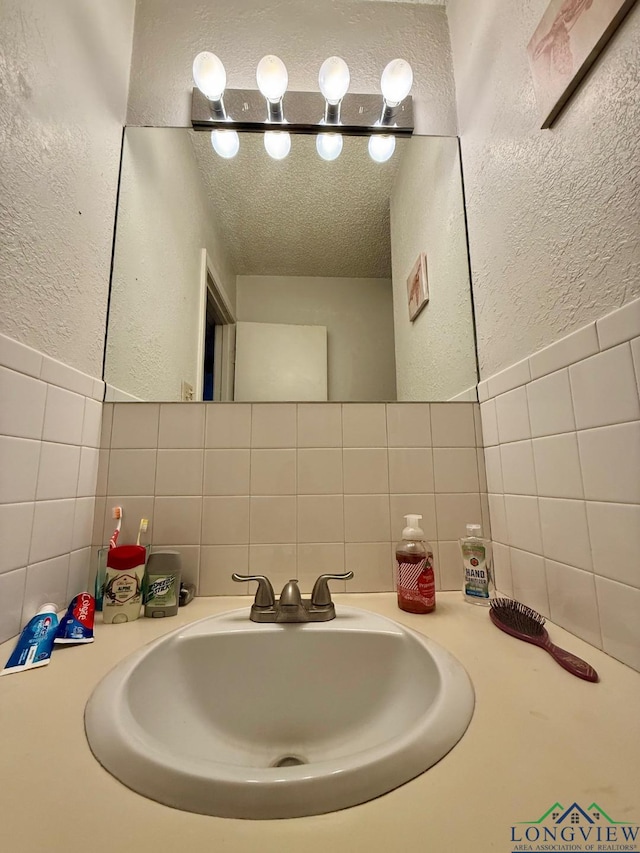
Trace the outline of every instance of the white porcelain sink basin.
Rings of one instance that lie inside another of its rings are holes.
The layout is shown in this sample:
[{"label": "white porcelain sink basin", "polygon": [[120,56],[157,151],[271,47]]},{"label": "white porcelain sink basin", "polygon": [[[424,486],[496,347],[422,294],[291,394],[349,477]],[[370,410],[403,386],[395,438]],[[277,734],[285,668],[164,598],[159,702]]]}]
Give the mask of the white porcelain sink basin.
[{"label": "white porcelain sink basin", "polygon": [[334,811],[372,799],[416,777],[442,758],[464,734],[473,713],[474,692],[464,668],[446,650],[424,637],[382,616],[341,606],[335,620],[322,624],[254,624],[245,609],[207,618],[158,639],[122,662],[101,681],[89,700],[85,713],[86,734],[94,755],[109,772],[134,791],[177,809],[224,817],[261,819],[294,817]]}]

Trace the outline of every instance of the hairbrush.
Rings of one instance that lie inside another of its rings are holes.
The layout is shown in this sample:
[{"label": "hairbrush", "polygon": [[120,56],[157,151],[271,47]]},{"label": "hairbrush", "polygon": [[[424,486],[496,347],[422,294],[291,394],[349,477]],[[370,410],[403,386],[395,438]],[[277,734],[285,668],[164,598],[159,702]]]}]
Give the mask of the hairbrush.
[{"label": "hairbrush", "polygon": [[503,598],[497,598],[490,602],[491,608],[489,614],[492,622],[503,631],[517,638],[543,648],[565,669],[579,678],[592,682],[598,682],[598,674],[590,665],[580,658],[552,643],[544,626],[545,618],[534,610],[514,600]]}]

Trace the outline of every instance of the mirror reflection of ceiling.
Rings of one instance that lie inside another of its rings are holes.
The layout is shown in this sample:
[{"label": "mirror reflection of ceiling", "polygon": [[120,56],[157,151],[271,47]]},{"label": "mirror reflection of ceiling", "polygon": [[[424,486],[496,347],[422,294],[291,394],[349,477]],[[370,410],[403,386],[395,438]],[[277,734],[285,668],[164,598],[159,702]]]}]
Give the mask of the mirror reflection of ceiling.
[{"label": "mirror reflection of ceiling", "polygon": [[240,150],[235,158],[226,161],[212,150],[209,133],[190,131],[196,159],[229,258],[237,275],[264,275],[391,278],[391,252],[389,210],[391,191],[408,140],[398,138],[393,156],[384,164],[374,162],[367,153],[366,138],[345,137],[342,154],[335,161],[325,162],[317,153],[315,135],[293,135],[290,155],[280,162],[273,159],[266,153],[262,134],[240,133]]}]

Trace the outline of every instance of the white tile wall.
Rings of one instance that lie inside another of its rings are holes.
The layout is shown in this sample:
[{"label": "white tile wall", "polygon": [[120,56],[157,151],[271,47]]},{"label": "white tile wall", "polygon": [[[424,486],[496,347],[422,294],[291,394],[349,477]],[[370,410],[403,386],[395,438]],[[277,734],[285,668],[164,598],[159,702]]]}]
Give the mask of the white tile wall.
[{"label": "white tile wall", "polygon": [[569,369],[577,429],[584,429],[640,420],[640,403],[636,393],[635,376],[630,345],[626,343],[580,362]]},{"label": "white tile wall", "polygon": [[103,406],[103,435],[112,438],[102,449],[96,510],[105,521],[98,525],[98,542],[107,540],[112,528],[111,506],[123,505],[123,540],[134,535],[141,514],[151,518],[150,539],[156,546],[185,548],[201,594],[236,594],[248,591],[229,579],[231,572],[265,571],[276,585],[296,576],[308,592],[320,571],[342,571],[346,565],[357,573],[357,584],[339,584],[334,588],[360,591],[393,590],[393,548],[404,525],[403,515],[413,512],[422,514],[425,533],[433,545],[436,564],[444,560],[438,581],[458,589],[460,570],[456,539],[464,534],[465,523],[484,520],[480,488],[486,488],[477,403],[462,402],[442,404],[413,403],[373,404],[235,404],[195,405],[115,403]]},{"label": "white tile wall", "polygon": [[250,460],[250,494],[255,495],[296,495],[296,449],[290,449],[276,449],[252,450]]},{"label": "white tile wall", "polygon": [[500,451],[504,493],[526,495],[536,494],[536,479],[532,444],[530,440],[501,444]]},{"label": "white tile wall", "polygon": [[513,597],[526,604],[545,616],[549,616],[549,605],[547,584],[545,572],[544,560],[541,556],[515,548],[510,548],[510,555]]},{"label": "white tile wall", "polygon": [[532,436],[536,437],[564,433],[575,429],[575,423],[568,370],[564,369],[548,375],[532,382],[526,386]]},{"label": "white tile wall", "polygon": [[640,565],[636,555],[640,529],[640,300],[636,300],[529,357],[529,380],[523,362],[480,384],[481,415],[485,436],[485,452],[496,578],[500,590],[547,615],[557,623],[635,668],[640,670]]},{"label": "white tile wall", "polygon": [[495,401],[499,441],[503,443],[516,441],[531,438],[531,433],[526,392],[524,387],[520,387],[497,397]]},{"label": "white tile wall", "polygon": [[235,403],[237,404],[220,404],[215,410],[215,418],[213,408],[206,408],[206,448],[249,448],[251,444],[251,406],[247,404]]},{"label": "white tile wall", "polygon": [[[345,448],[343,452],[344,494],[377,494],[389,492],[389,471],[388,454],[386,448]],[[402,450],[395,450],[388,453],[403,454]],[[403,488],[398,491],[408,491]],[[414,452],[420,453],[420,449]]]},{"label": "white tile wall", "polygon": [[535,463],[535,476],[538,495],[547,497],[570,498],[584,498],[582,476],[576,432],[565,433],[565,434],[549,436],[533,440],[532,444]]},{"label": "white tile wall", "polygon": [[343,492],[343,450],[339,448],[299,448],[297,452],[297,494],[339,494]]},{"label": "white tile wall", "polygon": [[61,609],[66,607],[70,598],[88,586],[98,468],[98,450],[102,420],[103,383],[0,334],[0,542],[0,642],[14,635],[43,603],[51,600]]},{"label": "white tile wall", "polygon": [[545,564],[551,619],[591,644],[601,647],[602,642],[594,575],[587,571],[582,571],[571,566],[545,559]]},{"label": "white tile wall", "polygon": [[626,503],[640,503],[640,478],[637,474],[640,470],[640,421],[634,422],[579,432],[578,437],[585,495],[589,500],[603,500]]}]

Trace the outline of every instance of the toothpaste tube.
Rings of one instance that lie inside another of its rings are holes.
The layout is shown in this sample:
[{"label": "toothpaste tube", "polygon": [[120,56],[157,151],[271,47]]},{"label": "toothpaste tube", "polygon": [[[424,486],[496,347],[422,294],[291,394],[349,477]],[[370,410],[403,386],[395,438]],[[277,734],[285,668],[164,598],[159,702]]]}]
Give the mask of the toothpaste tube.
[{"label": "toothpaste tube", "polygon": [[79,644],[90,643],[94,641],[93,631],[96,602],[92,595],[87,592],[83,592],[73,598],[66,612],[57,629],[54,641],[55,644]]},{"label": "toothpaste tube", "polygon": [[20,635],[17,645],[0,675],[5,675],[47,665],[50,661],[58,620],[55,604],[49,603],[41,607],[36,614],[27,624]]}]

